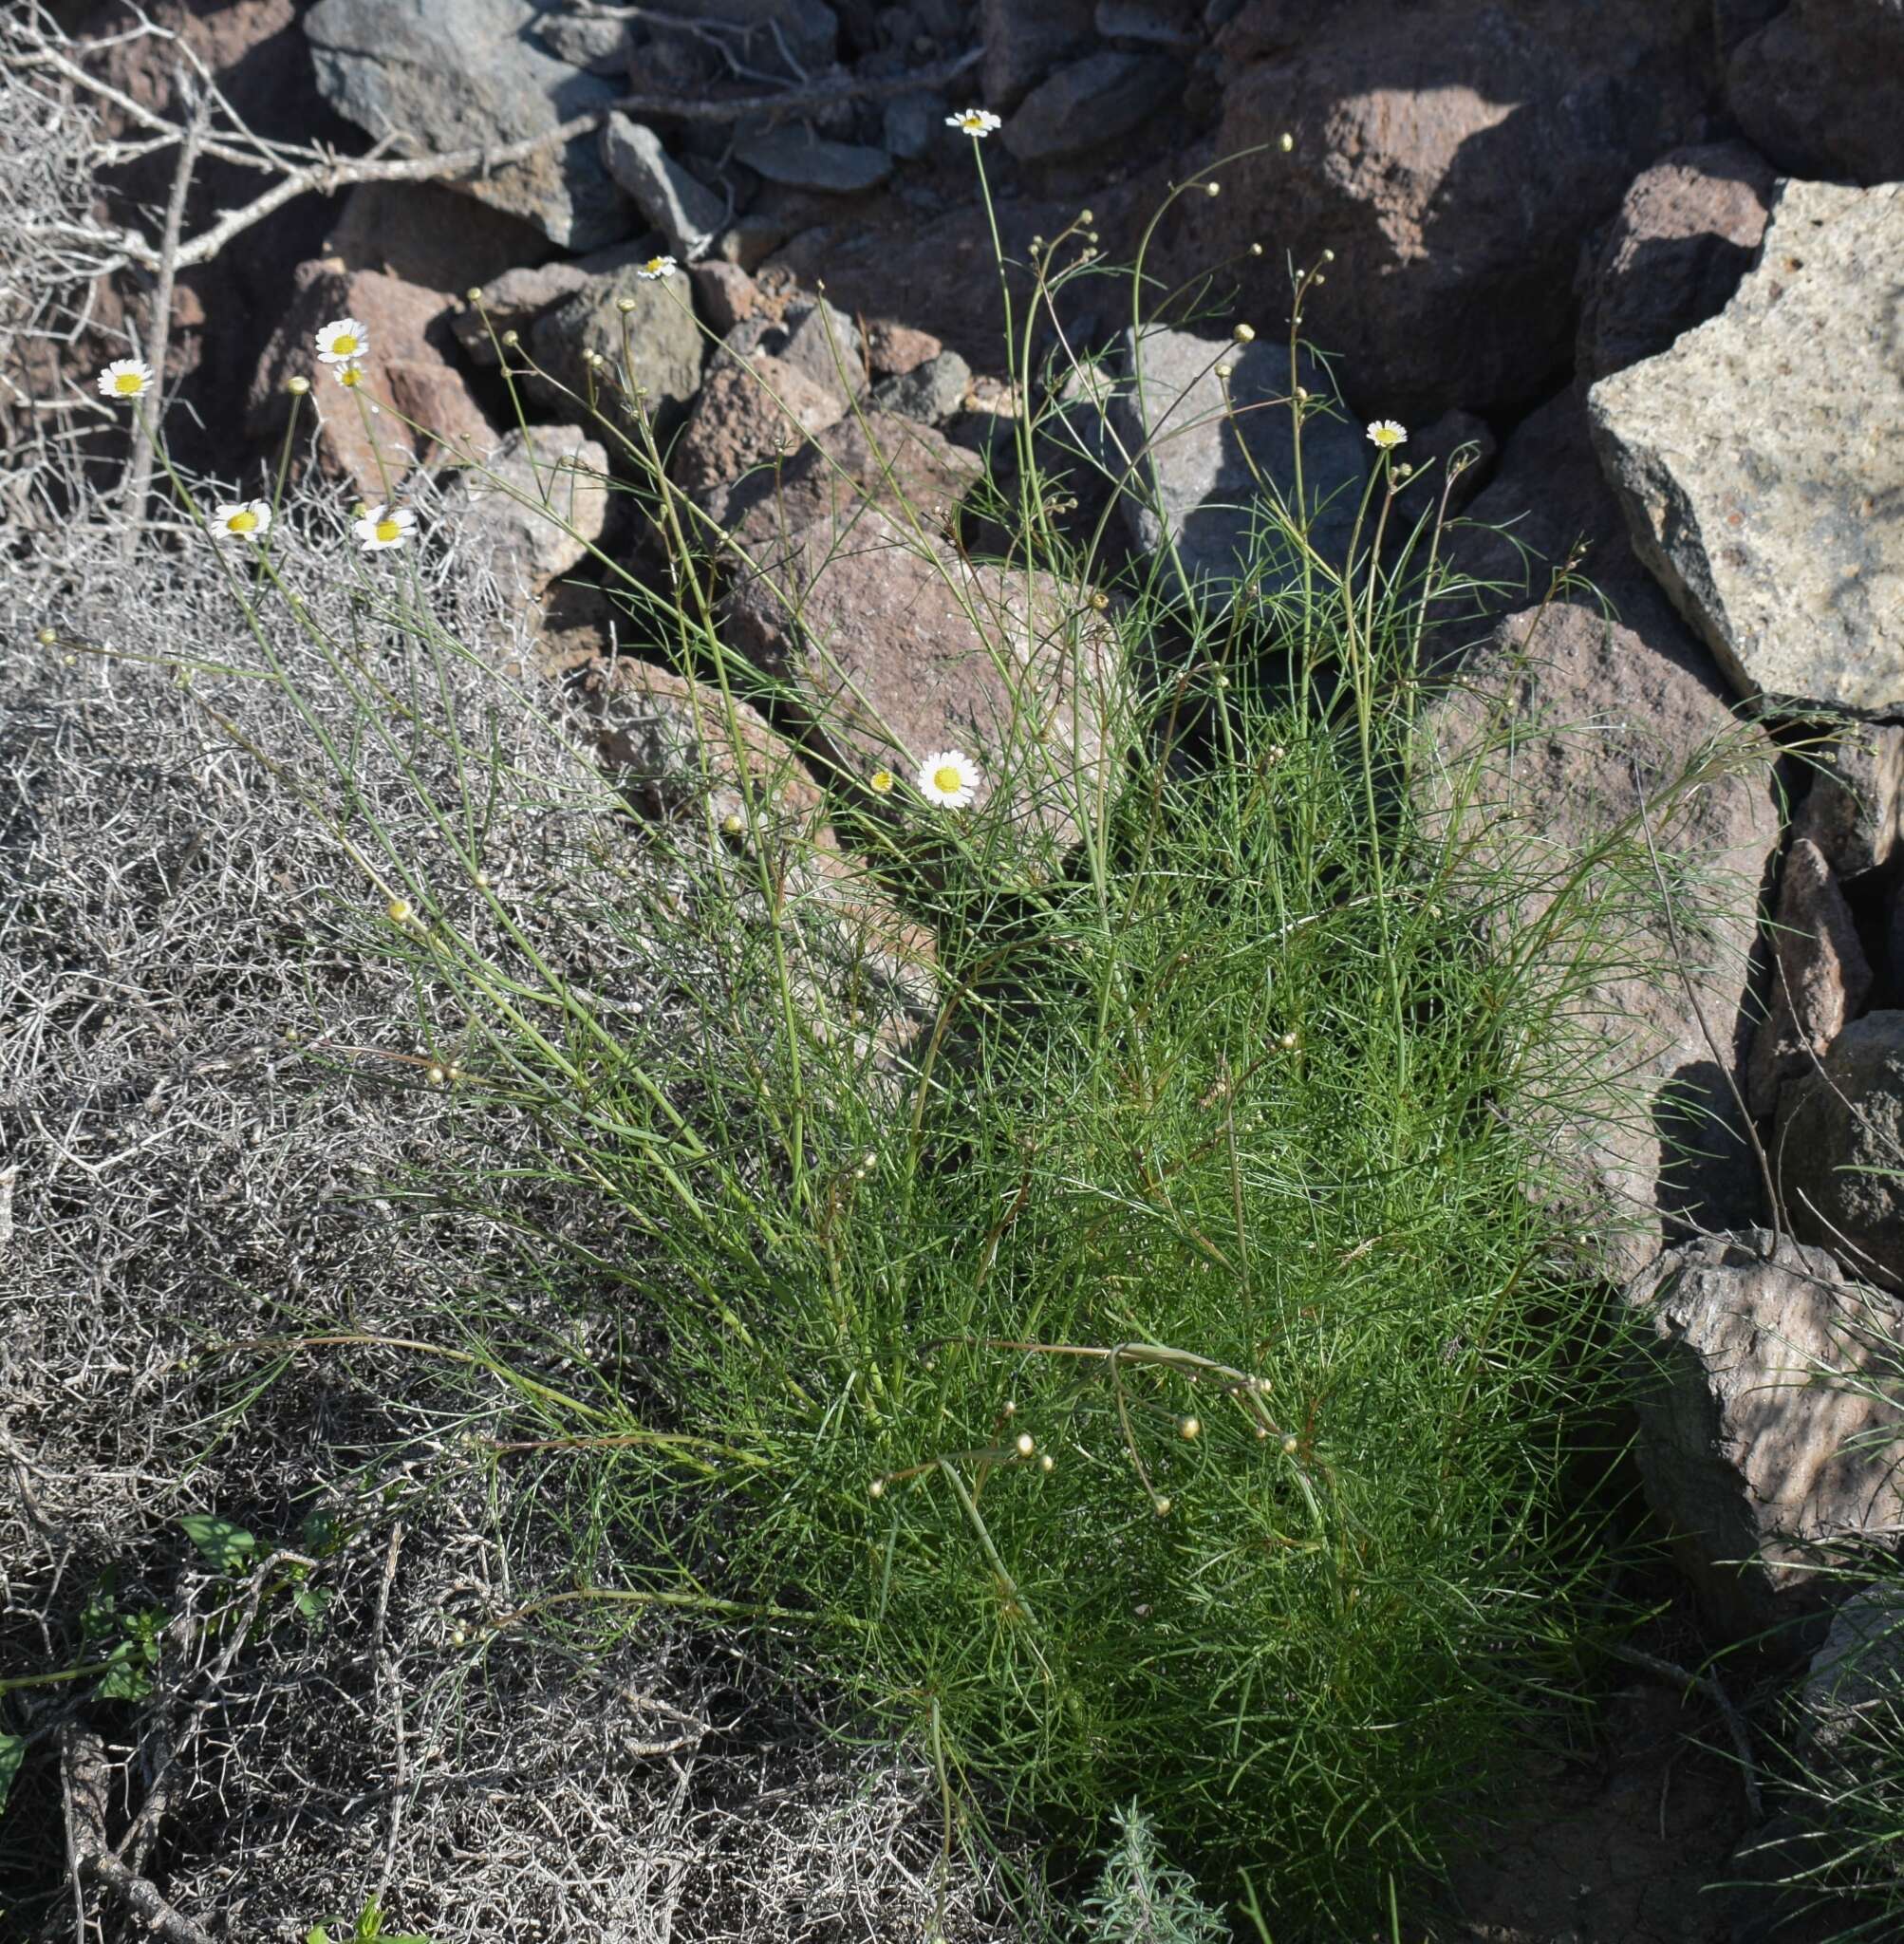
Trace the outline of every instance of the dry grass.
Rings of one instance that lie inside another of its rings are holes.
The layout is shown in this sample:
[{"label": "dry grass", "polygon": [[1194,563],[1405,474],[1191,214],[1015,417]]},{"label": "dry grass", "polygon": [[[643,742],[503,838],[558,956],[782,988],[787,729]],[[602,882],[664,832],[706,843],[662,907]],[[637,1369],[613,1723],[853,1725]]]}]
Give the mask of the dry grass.
[{"label": "dry grass", "polygon": [[[849,1939],[921,1935],[937,1904],[937,1787],[905,1752],[840,1740],[814,1696],[716,1635],[656,1623],[598,1659],[514,1626],[482,1646],[463,1622],[509,1610],[520,1587],[572,1569],[572,1538],[488,1443],[507,1406],[432,1387],[428,1361],[376,1352],[280,1360],[232,1346],[297,1332],[346,1331],[446,1341],[451,1278],[508,1246],[501,1224],[414,1207],[387,1191],[410,1177],[456,1178],[473,1134],[420,1079],[422,1051],[446,1022],[420,1017],[402,971],[362,946],[382,920],[359,875],[216,717],[273,759],[308,747],[308,731],[275,684],[200,675],[187,687],[166,664],[246,660],[238,618],[202,550],[159,543],[128,578],[108,528],[75,529],[0,582],[8,652],[0,683],[0,1128],[9,1201],[0,1295],[0,1677],[50,1671],[86,1654],[81,1610],[108,1587],[121,1616],[150,1606],[169,1617],[154,1692],[143,1704],[92,1700],[84,1683],[10,1696],[30,1753],[0,1831],[0,1905],[28,1935],[129,1936],[130,1921],[96,1890],[75,1929],[54,1745],[70,1718],[99,1730],[114,1763],[114,1833],[157,1791],[164,1808],[129,1858],[215,1936],[290,1939],[382,1886],[394,1919],[438,1939]],[[588,764],[534,723],[511,682],[461,663],[446,677],[451,715],[505,756],[488,857],[537,944],[605,999],[668,1016],[668,978],[598,933],[573,885],[611,849],[625,879],[661,869]],[[269,1546],[317,1547],[308,1586],[328,1603],[315,1625],[269,1580],[213,1575],[177,1523],[194,1511],[233,1519]],[[441,552],[427,570],[465,638],[511,646],[481,573]],[[401,840],[420,813],[394,763],[367,750],[359,770],[368,807]],[[955,1937],[1003,1936],[985,1883],[962,1873],[948,1907]],[[295,587],[324,625],[349,632],[349,586],[319,558]],[[347,734],[353,705],[311,669],[305,686],[325,727]],[[571,1229],[588,1219],[542,1186],[535,1215]],[[487,1166],[530,1130],[481,1129]],[[371,656],[398,650],[360,613],[354,622]],[[44,625],[99,653],[35,645]],[[240,1423],[229,1407],[275,1373]]]}]

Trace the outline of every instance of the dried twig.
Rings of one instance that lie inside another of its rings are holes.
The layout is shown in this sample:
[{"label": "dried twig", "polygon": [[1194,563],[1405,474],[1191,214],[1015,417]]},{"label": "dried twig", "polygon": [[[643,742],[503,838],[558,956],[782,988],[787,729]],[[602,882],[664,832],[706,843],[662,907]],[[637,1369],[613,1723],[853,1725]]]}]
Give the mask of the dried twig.
[{"label": "dried twig", "polygon": [[1712,1702],[1722,1716],[1740,1761],[1743,1784],[1753,1822],[1764,1821],[1764,1805],[1748,1733],[1743,1715],[1713,1677],[1689,1672],[1673,1663],[1623,1643],[1612,1643],[1607,1650],[1613,1657],[1683,1688],[1695,1689]]},{"label": "dried twig", "polygon": [[131,1871],[108,1847],[104,1830],[109,1766],[101,1738],[89,1729],[67,1727],[61,1738],[62,1772],[67,1822],[67,1842],[82,1936],[84,1930],[83,1905],[78,1904],[79,1887],[89,1879],[115,1891],[149,1932],[172,1944],[214,1944],[207,1931],[174,1908],[154,1884]]},{"label": "dried twig", "polygon": [[202,92],[193,90],[193,111],[180,144],[160,242],[158,273],[147,314],[145,357],[153,371],[156,389],[150,407],[136,412],[125,492],[126,517],[121,533],[121,557],[131,559],[140,544],[154,459],[153,426],[162,400],[171,332],[171,314],[184,210],[209,116],[209,102]]}]

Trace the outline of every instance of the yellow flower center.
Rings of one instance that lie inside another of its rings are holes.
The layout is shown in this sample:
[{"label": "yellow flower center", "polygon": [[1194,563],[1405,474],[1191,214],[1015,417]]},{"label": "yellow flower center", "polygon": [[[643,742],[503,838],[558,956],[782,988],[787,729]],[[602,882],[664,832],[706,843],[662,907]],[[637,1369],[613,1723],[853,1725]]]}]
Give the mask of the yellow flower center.
[{"label": "yellow flower center", "polygon": [[347,387],[356,387],[361,383],[363,375],[361,369],[355,366],[345,366],[341,369],[339,383]]},{"label": "yellow flower center", "polygon": [[960,769],[949,764],[941,766],[933,772],[933,781],[937,790],[945,794],[957,794],[962,786],[964,779]]},{"label": "yellow flower center", "polygon": [[657,257],[649,259],[645,267],[651,273],[659,274],[663,270],[663,259]]},{"label": "yellow flower center", "polygon": [[377,522],[374,531],[376,538],[381,542],[388,543],[397,540],[401,533],[401,526],[396,519],[386,518]]},{"label": "yellow flower center", "polygon": [[123,397],[137,395],[143,390],[143,378],[136,371],[123,371],[117,375],[114,383],[116,392]]},{"label": "yellow flower center", "polygon": [[346,358],[355,356],[359,349],[359,341],[355,335],[343,332],[333,339],[331,347],[334,354]]},{"label": "yellow flower center", "polygon": [[891,771],[883,769],[874,773],[869,779],[870,787],[876,792],[883,794],[890,792],[894,784],[894,777]]},{"label": "yellow flower center", "polygon": [[228,531],[237,533],[249,533],[256,529],[258,522],[258,517],[255,512],[246,508],[230,516],[227,521]]}]

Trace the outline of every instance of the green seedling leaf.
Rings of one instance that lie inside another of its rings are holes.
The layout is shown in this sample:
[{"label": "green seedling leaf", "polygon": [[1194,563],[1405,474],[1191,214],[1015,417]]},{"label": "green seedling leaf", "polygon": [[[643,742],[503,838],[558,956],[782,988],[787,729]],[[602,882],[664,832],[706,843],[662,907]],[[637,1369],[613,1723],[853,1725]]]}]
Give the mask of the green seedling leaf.
[{"label": "green seedling leaf", "polygon": [[106,1656],[107,1668],[94,1692],[98,1699],[142,1700],[152,1690],[151,1673],[159,1659],[159,1640],[168,1618],[160,1610],[149,1608],[121,1617],[120,1624],[128,1637],[116,1644]]},{"label": "green seedling leaf", "polygon": [[324,1925],[315,1925],[307,1934],[306,1944],[330,1944],[329,1933]]},{"label": "green seedling leaf", "polygon": [[304,1586],[297,1591],[293,1603],[298,1614],[313,1626],[321,1624],[327,1615],[331,1597],[329,1590]]},{"label": "green seedling leaf", "polygon": [[23,1738],[0,1732],[0,1811],[4,1811],[14,1781],[23,1763],[26,1744]]},{"label": "green seedling leaf", "polygon": [[206,1514],[187,1515],[179,1521],[181,1528],[210,1564],[222,1573],[235,1574],[244,1568],[255,1547],[255,1538],[250,1531],[229,1521]]}]

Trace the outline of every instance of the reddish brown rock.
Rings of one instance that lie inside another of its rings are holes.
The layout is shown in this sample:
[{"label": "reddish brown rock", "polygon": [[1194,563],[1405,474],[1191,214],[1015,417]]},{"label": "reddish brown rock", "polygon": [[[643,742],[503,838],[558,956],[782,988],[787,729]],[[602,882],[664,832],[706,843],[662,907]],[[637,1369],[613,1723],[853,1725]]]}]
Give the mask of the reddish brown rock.
[{"label": "reddish brown rock", "polygon": [[[1433,821],[1465,804],[1463,831],[1486,898],[1501,898],[1489,870],[1507,869],[1526,888],[1501,923],[1529,929],[1595,845],[1636,832],[1641,806],[1660,854],[1687,861],[1673,870],[1674,925],[1667,926],[1643,862],[1636,884],[1596,875],[1592,908],[1571,922],[1587,929],[1553,949],[1599,955],[1600,976],[1572,992],[1568,1012],[1581,1038],[1584,1088],[1570,1117],[1553,1116],[1538,1130],[1551,1144],[1559,1182],[1586,1204],[1599,1259],[1613,1275],[1629,1276],[1687,1226],[1731,1226],[1760,1218],[1759,1180],[1731,1087],[1741,1077],[1755,1000],[1752,973],[1759,887],[1780,836],[1769,738],[1737,722],[1720,671],[1654,589],[1635,574],[1613,622],[1594,601],[1576,595],[1509,612],[1462,663],[1426,718],[1437,757],[1418,773],[1417,799]],[[1715,738],[1732,740],[1735,757],[1722,765],[1709,760]]]},{"label": "reddish brown rock", "polygon": [[931,751],[958,748],[978,761],[985,776],[980,807],[1005,792],[1012,820],[1055,851],[1077,839],[1079,805],[1089,806],[1106,781],[1105,728],[1119,680],[1114,641],[1083,592],[1044,585],[1028,605],[1023,574],[966,562],[929,537],[904,529],[883,512],[861,506],[846,521],[814,520],[782,544],[770,575],[741,579],[728,597],[724,638],[764,671],[797,687],[815,748],[831,765],[858,780],[887,767],[907,776]]},{"label": "reddish brown rock", "polygon": [[796,1000],[817,1035],[851,1047],[873,1083],[892,1091],[910,1075],[912,1055],[936,1008],[938,986],[934,934],[905,916],[868,867],[844,852],[825,816],[825,795],[792,746],[745,701],[645,664],[622,659],[590,678],[604,759],[638,813],[698,834],[703,856],[731,859],[738,917],[765,918],[770,898],[775,907]]},{"label": "reddish brown rock", "polygon": [[876,409],[837,421],[775,474],[757,474],[710,500],[710,512],[735,533],[739,546],[757,567],[769,562],[785,538],[822,519],[845,527],[864,506],[883,511],[909,531],[915,519],[927,534],[943,539],[951,535],[961,501],[982,469],[978,458],[927,426]]},{"label": "reddish brown rock", "polygon": [[[283,425],[289,405],[285,382],[297,375],[311,382],[306,407],[320,426],[317,449],[319,466],[367,500],[387,497],[415,466],[446,448],[454,452],[494,444],[495,430],[451,357],[450,299],[373,271],[347,271],[338,259],[318,259],[299,267],[285,314],[258,364],[248,401],[248,426],[254,436],[271,436]],[[370,348],[364,385],[355,392],[342,387],[316,356],[315,335],[323,324],[349,316],[366,325]]]},{"label": "reddish brown rock", "polygon": [[761,352],[744,361],[725,356],[717,359],[670,458],[670,477],[689,496],[705,503],[720,489],[732,486],[754,467],[778,455],[797,452],[809,437],[837,422],[847,411],[847,401],[838,391],[823,386],[799,368]]},{"label": "reddish brown rock", "polygon": [[1343,388],[1371,414],[1424,420],[1455,403],[1483,411],[1535,396],[1568,363],[1575,325],[1571,280],[1583,237],[1615,208],[1636,171],[1704,125],[1706,0],[1579,8],[1569,0],[1538,0],[1511,9],[1472,0],[1435,0],[1401,10],[1380,0],[1305,9],[1257,0],[1218,39],[1226,82],[1216,152],[1255,151],[1225,166],[1218,198],[1191,198],[1162,239],[1171,278],[1238,262],[1239,315],[1269,330],[1287,313],[1286,257],[1308,269],[1335,252],[1304,313],[1308,336],[1343,357]]},{"label": "reddish brown rock", "polygon": [[1768,1016],[1758,1027],[1747,1070],[1746,1097],[1752,1113],[1763,1118],[1776,1115],[1783,1088],[1790,1081],[1811,1072],[1870,995],[1874,978],[1849,906],[1828,862],[1816,845],[1801,838],[1792,845],[1784,863],[1771,935],[1775,962]]},{"label": "reddish brown rock", "polygon": [[939,356],[945,347],[939,339],[928,332],[881,318],[868,324],[866,342],[868,359],[874,377],[881,378],[905,375]]},{"label": "reddish brown rock", "polygon": [[694,264],[691,274],[699,308],[709,327],[723,338],[735,326],[753,316],[762,304],[762,294],[751,275],[737,265],[715,259]]},{"label": "reddish brown rock", "polygon": [[1720,312],[1736,290],[1764,233],[1775,174],[1765,159],[1742,142],[1679,149],[1648,168],[1633,182],[1586,271],[1583,307],[1577,344],[1577,372],[1582,384],[1665,350],[1684,332]]},{"label": "reddish brown rock", "polygon": [[1847,1541],[1895,1544],[1904,1513],[1895,1452],[1904,1418],[1887,1393],[1885,1339],[1894,1340],[1904,1318],[1886,1297],[1842,1279],[1829,1255],[1762,1231],[1702,1238],[1667,1253],[1633,1280],[1627,1298],[1650,1323],[1653,1345],[1639,1389],[1637,1459],[1647,1498],[1671,1537],[1674,1554],[1724,1639],[1751,1640],[1781,1654],[1801,1654],[1812,1641],[1788,1624],[1826,1613],[1842,1581],[1819,1571]]}]

